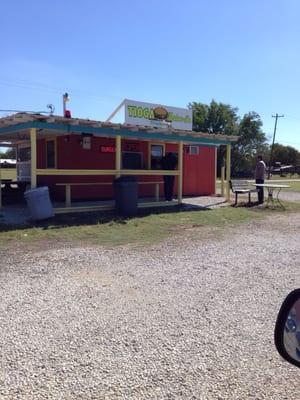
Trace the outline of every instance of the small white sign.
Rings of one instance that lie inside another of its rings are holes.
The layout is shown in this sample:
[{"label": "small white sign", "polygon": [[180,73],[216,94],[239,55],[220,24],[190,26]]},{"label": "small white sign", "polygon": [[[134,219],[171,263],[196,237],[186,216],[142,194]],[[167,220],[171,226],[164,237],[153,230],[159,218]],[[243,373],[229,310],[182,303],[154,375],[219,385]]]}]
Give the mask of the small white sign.
[{"label": "small white sign", "polygon": [[82,140],[82,148],[85,149],[90,150],[91,148],[91,137],[89,136],[84,136]]},{"label": "small white sign", "polygon": [[192,110],[161,105],[130,100],[126,99],[124,102],[125,108],[125,123],[132,125],[139,125],[163,128],[170,126],[175,129],[184,130],[192,130]]}]

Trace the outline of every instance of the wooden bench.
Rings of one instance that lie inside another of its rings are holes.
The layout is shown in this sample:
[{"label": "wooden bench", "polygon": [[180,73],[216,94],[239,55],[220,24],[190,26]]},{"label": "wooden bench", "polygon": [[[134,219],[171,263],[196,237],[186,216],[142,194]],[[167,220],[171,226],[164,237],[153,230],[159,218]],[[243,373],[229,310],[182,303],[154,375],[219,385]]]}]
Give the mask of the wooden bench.
[{"label": "wooden bench", "polygon": [[160,190],[159,185],[165,183],[161,181],[156,181],[150,182],[146,181],[144,182],[138,182],[139,185],[155,185],[155,198],[156,202],[159,202],[160,194]]},{"label": "wooden bench", "polygon": [[248,204],[251,204],[251,193],[258,192],[258,189],[254,189],[250,187],[249,182],[244,180],[230,180],[230,187],[232,191],[235,195],[235,201],[234,205],[237,205],[238,199],[238,195],[241,194],[248,194]]},{"label": "wooden bench", "polygon": [[[71,207],[71,187],[76,186],[84,186],[93,185],[91,186],[98,185],[113,185],[113,182],[92,182],[78,183],[76,182],[72,183],[68,182],[70,183],[56,183],[56,186],[65,186],[65,203],[66,207]],[[159,185],[165,183],[161,181],[156,181],[150,182],[146,181],[144,182],[138,182],[139,185],[155,185],[155,198],[156,202],[159,202],[160,192]]]},{"label": "wooden bench", "polygon": [[66,207],[71,207],[71,187],[76,186],[84,186],[93,185],[91,186],[98,185],[112,185],[112,182],[91,182],[79,183],[75,182],[77,183],[56,183],[56,186],[65,186],[65,203]]}]

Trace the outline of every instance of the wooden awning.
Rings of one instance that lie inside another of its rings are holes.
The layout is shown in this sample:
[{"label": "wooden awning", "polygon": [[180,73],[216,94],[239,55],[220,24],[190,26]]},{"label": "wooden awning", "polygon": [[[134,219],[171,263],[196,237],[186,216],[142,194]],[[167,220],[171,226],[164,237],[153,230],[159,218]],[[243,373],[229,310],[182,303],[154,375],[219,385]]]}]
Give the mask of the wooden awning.
[{"label": "wooden awning", "polygon": [[93,120],[76,118],[65,118],[60,116],[24,113],[17,113],[7,117],[0,118],[0,142],[13,142],[17,140],[22,140],[29,139],[29,130],[36,127],[39,136],[47,135],[86,134],[103,137],[113,137],[120,136],[123,138],[131,138],[137,140],[159,140],[165,142],[183,142],[187,144],[196,144],[206,146],[215,146],[231,144],[237,141],[238,137],[229,135],[204,133],[192,131],[177,130],[170,127],[163,128],[159,128],[147,126],[140,126],[97,121]]}]

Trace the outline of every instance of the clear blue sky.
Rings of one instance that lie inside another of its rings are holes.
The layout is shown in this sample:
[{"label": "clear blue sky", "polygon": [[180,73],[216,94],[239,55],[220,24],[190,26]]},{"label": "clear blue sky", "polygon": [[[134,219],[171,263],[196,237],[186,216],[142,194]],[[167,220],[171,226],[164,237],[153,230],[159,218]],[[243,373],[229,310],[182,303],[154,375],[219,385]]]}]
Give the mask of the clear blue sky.
[{"label": "clear blue sky", "polygon": [[266,134],[272,136],[274,120],[271,116],[277,112],[286,116],[278,122],[278,142],[300,148],[300,2],[296,0],[253,0],[249,1],[231,0],[164,0],[133,1],[109,0],[50,0],[3,0],[1,7],[1,18],[0,109],[45,110],[48,103],[54,103],[57,113],[61,113],[61,94],[68,90],[72,99],[69,105],[73,116],[92,118],[102,120],[125,98],[183,107],[192,101],[208,103],[212,98],[238,107],[241,115],[249,111],[257,111],[262,118]]}]

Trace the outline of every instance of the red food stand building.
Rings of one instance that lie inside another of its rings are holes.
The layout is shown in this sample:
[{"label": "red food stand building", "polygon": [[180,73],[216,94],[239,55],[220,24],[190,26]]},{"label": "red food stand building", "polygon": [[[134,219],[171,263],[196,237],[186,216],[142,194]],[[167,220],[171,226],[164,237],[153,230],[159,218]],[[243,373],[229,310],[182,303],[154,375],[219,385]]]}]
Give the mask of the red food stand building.
[{"label": "red food stand building", "polygon": [[[93,201],[95,204],[78,207],[78,210],[112,208],[110,204],[95,203],[96,200],[109,200],[114,198],[113,183],[115,177],[126,175],[136,176],[138,181],[139,195],[145,205],[161,205],[163,198],[163,175],[175,175],[175,196],[179,204],[184,196],[214,195],[216,190],[217,147],[221,145],[227,146],[227,178],[230,178],[230,147],[237,137],[178,130],[171,127],[162,128],[105,122],[74,118],[67,118],[59,116],[22,113],[0,119],[0,146],[17,146],[17,182],[26,184],[33,188],[40,186],[48,186],[53,202],[65,202],[64,206],[56,207],[56,212],[64,212],[73,210],[79,201]],[[174,153],[178,160],[177,170],[161,170],[161,158],[168,152]]]}]

